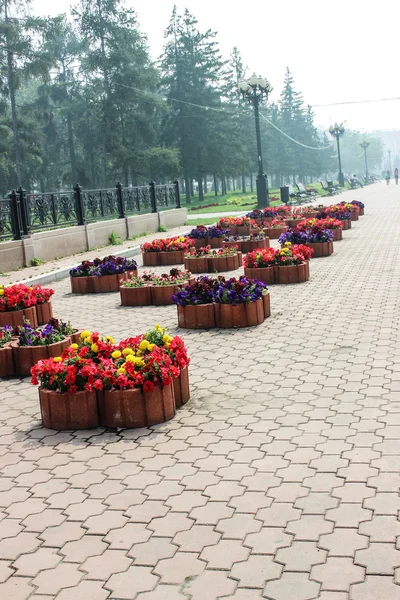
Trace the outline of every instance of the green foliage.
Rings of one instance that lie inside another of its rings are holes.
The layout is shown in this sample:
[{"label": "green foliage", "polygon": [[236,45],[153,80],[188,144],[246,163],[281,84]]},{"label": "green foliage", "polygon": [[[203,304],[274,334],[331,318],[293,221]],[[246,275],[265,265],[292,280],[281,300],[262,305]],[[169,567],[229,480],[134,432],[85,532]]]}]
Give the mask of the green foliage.
[{"label": "green foliage", "polygon": [[117,245],[121,245],[123,242],[123,240],[115,233],[117,232],[112,231],[109,236],[108,241],[109,239],[109,244],[113,246]]},{"label": "green foliage", "polygon": [[160,225],[158,229],[158,232],[166,232],[167,230],[167,228],[165,227],[166,226]]},{"label": "green foliage", "polygon": [[44,262],[44,261],[37,257],[33,257],[30,262],[30,266],[39,266],[45,263]]}]

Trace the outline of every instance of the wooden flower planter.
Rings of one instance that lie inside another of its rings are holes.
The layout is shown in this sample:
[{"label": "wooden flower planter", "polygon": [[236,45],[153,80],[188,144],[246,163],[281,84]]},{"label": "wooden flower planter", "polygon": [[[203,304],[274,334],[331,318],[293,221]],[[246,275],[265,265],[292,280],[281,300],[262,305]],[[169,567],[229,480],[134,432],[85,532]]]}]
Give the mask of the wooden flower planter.
[{"label": "wooden flower planter", "polygon": [[13,357],[13,353],[12,348],[10,342],[0,349],[0,378],[10,377],[15,374],[15,369]]},{"label": "wooden flower planter", "polygon": [[334,236],[334,241],[340,241],[344,238],[343,237],[342,229],[332,229],[331,231],[333,232]]},{"label": "wooden flower planter", "polygon": [[72,293],[81,294],[93,294],[104,293],[119,292],[121,278],[125,280],[132,277],[137,276],[137,270],[124,273],[98,276],[76,277],[70,277]]},{"label": "wooden flower planter", "polygon": [[159,252],[143,252],[142,254],[143,266],[157,266],[160,264],[159,259]]},{"label": "wooden flower planter", "polygon": [[328,241],[330,242],[311,243],[307,243],[306,245],[314,250],[313,257],[314,258],[324,257],[332,255],[334,250],[332,241]]},{"label": "wooden flower planter", "polygon": [[359,210],[353,210],[351,214],[351,221],[358,221],[359,219],[359,214],[360,214]]},{"label": "wooden flower planter", "polygon": [[351,220],[342,220],[342,229],[345,230],[351,229],[352,225],[351,224]]},{"label": "wooden flower planter", "polygon": [[178,322],[179,327],[187,329],[208,329],[216,327],[215,320],[214,304],[210,303],[211,304],[181,306],[177,306]]},{"label": "wooden flower planter", "polygon": [[265,217],[262,219],[262,223],[265,224],[267,224],[267,227],[274,219],[274,217]]},{"label": "wooden flower planter", "polygon": [[241,249],[242,253],[246,254],[247,253],[257,249],[268,248],[270,247],[269,238],[264,238],[264,239],[256,241],[250,240],[246,240],[241,242]]},{"label": "wooden flower planter", "polygon": [[198,251],[198,249],[206,247],[208,245],[207,240],[207,238],[195,238],[194,241],[194,246]]},{"label": "wooden flower planter", "polygon": [[237,248],[240,252],[242,249],[242,241],[233,241],[225,242],[224,240],[223,244],[223,248]]},{"label": "wooden flower planter", "polygon": [[263,296],[262,299],[263,303],[264,315],[265,318],[269,318],[271,315],[270,299],[270,295],[269,292]]},{"label": "wooden flower planter", "polygon": [[98,392],[98,401],[100,425],[111,428],[133,428],[146,427],[158,424],[164,422],[173,418],[175,414],[175,404],[173,386],[172,384],[163,388],[154,388],[153,391],[145,393],[138,389],[122,391],[116,390],[110,391]]},{"label": "wooden flower planter", "polygon": [[275,267],[275,279],[276,283],[283,284],[289,284],[306,282],[309,278],[309,264],[306,260],[303,264],[297,265],[279,266]]},{"label": "wooden flower planter", "polygon": [[184,257],[184,268],[192,273],[208,273],[208,256],[196,258],[192,257]]},{"label": "wooden flower planter", "polygon": [[247,226],[238,226],[237,229],[237,234],[235,235],[244,236],[249,236],[250,234],[251,226],[249,225]]},{"label": "wooden flower planter", "polygon": [[53,316],[52,304],[50,300],[50,302],[46,302],[41,304],[37,304],[36,307],[37,320],[38,326],[44,325],[48,323],[51,318],[52,320]]},{"label": "wooden flower planter", "polygon": [[241,259],[242,253],[238,252],[237,254],[230,256],[223,257],[223,256],[212,257],[208,257],[208,272],[225,272],[229,271],[236,270],[241,266]]},{"label": "wooden flower planter", "polygon": [[120,289],[121,305],[124,306],[146,306],[152,304],[152,295],[151,286],[145,286],[136,288],[120,286],[119,291]]},{"label": "wooden flower planter", "polygon": [[264,231],[265,235],[270,239],[278,239],[282,234],[287,232],[289,228],[287,227],[283,227],[279,228],[278,227],[274,228],[265,228]]},{"label": "wooden flower planter", "polygon": [[47,346],[18,346],[18,342],[12,342],[12,348],[16,374],[22,376],[29,376],[31,368],[40,360],[44,360],[50,358],[60,356],[64,350],[70,346],[71,340],[69,336],[63,340]]},{"label": "wooden flower planter", "polygon": [[72,344],[79,344],[81,340],[81,338],[80,336],[83,330],[74,330],[72,334],[70,335],[71,343]]},{"label": "wooden flower planter", "polygon": [[157,306],[171,305],[175,303],[171,300],[171,296],[179,291],[179,286],[173,285],[165,285],[161,286],[152,286],[150,287],[152,303]]},{"label": "wooden flower planter", "polygon": [[235,225],[230,225],[225,228],[222,228],[229,230],[231,235],[233,236],[238,235],[238,227]]},{"label": "wooden flower planter", "polygon": [[255,302],[251,302],[246,304],[239,304],[235,306],[228,304],[214,304],[215,314],[216,326],[220,328],[240,328],[254,326],[258,325],[264,322],[265,318],[263,299],[260,299]]},{"label": "wooden flower planter", "polygon": [[261,281],[266,284],[275,284],[275,277],[274,266],[269,267],[255,268],[245,268],[244,273],[247,278],[256,280]]},{"label": "wooden flower planter", "polygon": [[360,208],[359,216],[364,216],[365,212],[365,209],[364,208]]},{"label": "wooden flower planter", "polygon": [[286,224],[287,224],[289,228],[293,228],[297,227],[297,226],[300,222],[304,220],[304,218],[300,218],[302,219],[288,219],[286,220]]},{"label": "wooden flower planter", "polygon": [[43,426],[51,429],[62,430],[91,429],[99,426],[99,419],[97,401],[95,392],[80,391],[73,394],[63,393],[59,393],[55,391],[39,388],[39,399]]},{"label": "wooden flower planter", "polygon": [[184,263],[184,250],[179,250],[177,251],[163,252],[159,252],[159,265],[163,266],[170,265],[179,265]]},{"label": "wooden flower planter", "polygon": [[0,312],[0,327],[7,325],[14,327],[23,325],[25,321],[29,321],[29,324],[34,328],[38,326],[37,317],[36,306],[32,306],[21,310],[13,311]]},{"label": "wooden flower planter", "polygon": [[182,406],[188,402],[190,398],[189,373],[188,368],[189,367],[185,367],[181,372],[178,378],[173,379],[173,387],[174,391],[175,403],[176,409]]}]

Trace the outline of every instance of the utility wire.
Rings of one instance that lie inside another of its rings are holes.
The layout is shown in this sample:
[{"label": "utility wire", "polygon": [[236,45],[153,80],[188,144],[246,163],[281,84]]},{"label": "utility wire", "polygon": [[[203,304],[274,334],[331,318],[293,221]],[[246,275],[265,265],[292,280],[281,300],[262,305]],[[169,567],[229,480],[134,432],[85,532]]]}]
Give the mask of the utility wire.
[{"label": "utility wire", "polygon": [[300,146],[311,150],[323,150],[332,149],[332,145],[330,145],[323,147],[314,147],[304,144],[293,138],[280,129],[272,122],[268,119],[261,113],[260,113],[262,118],[271,126],[280,133],[286,137],[286,138]]}]

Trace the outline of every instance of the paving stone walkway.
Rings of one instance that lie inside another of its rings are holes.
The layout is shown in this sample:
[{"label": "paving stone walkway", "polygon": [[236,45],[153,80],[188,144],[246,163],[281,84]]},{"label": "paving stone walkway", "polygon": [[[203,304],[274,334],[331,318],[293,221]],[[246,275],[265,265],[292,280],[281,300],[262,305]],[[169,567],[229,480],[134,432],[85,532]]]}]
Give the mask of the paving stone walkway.
[{"label": "paving stone walkway", "polygon": [[[168,423],[148,429],[113,432],[102,430],[58,433],[40,427],[37,392],[26,380],[0,381],[0,598],[6,600],[215,600],[222,597],[226,600],[400,600],[400,347],[399,334],[400,262],[400,189],[376,184],[351,196],[366,201],[366,215],[336,244],[333,257],[312,260],[310,283],[271,287],[272,317],[258,328],[236,331],[180,332],[191,351],[192,400]],[[55,313],[79,326],[120,337],[139,333],[159,322],[177,334],[175,307],[120,308],[117,294],[74,298],[69,292],[68,280],[55,284]]]}]

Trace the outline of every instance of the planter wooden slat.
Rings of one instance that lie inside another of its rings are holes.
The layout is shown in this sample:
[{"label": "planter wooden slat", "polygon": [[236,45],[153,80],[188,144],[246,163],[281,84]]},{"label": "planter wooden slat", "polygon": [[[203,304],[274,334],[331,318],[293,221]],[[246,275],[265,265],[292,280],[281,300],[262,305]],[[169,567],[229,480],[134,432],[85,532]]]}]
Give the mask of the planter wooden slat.
[{"label": "planter wooden slat", "polygon": [[37,320],[38,326],[44,325],[48,323],[50,319],[54,318],[53,317],[52,303],[50,301],[41,304],[37,304],[36,307]]},{"label": "planter wooden slat", "polygon": [[51,429],[62,430],[88,429],[98,427],[99,423],[97,400],[95,392],[80,391],[73,394],[62,393],[40,388],[39,391],[39,397],[43,426]]},{"label": "planter wooden slat", "polygon": [[190,398],[189,372],[187,365],[181,372],[178,378],[173,379],[173,383],[175,402],[176,407],[178,408],[182,406],[188,402]]},{"label": "planter wooden slat", "polygon": [[211,302],[210,304],[181,306],[177,306],[178,322],[179,327],[189,329],[209,329],[215,327],[215,317],[214,306]]},{"label": "planter wooden slat", "polygon": [[15,369],[13,357],[13,353],[12,348],[10,342],[0,349],[0,378],[3,378],[13,376],[15,373]]},{"label": "planter wooden slat", "polygon": [[21,310],[14,311],[0,312],[0,327],[7,325],[14,327],[22,326],[24,322],[28,321],[32,328],[38,327],[37,318],[36,306],[32,306]]}]

